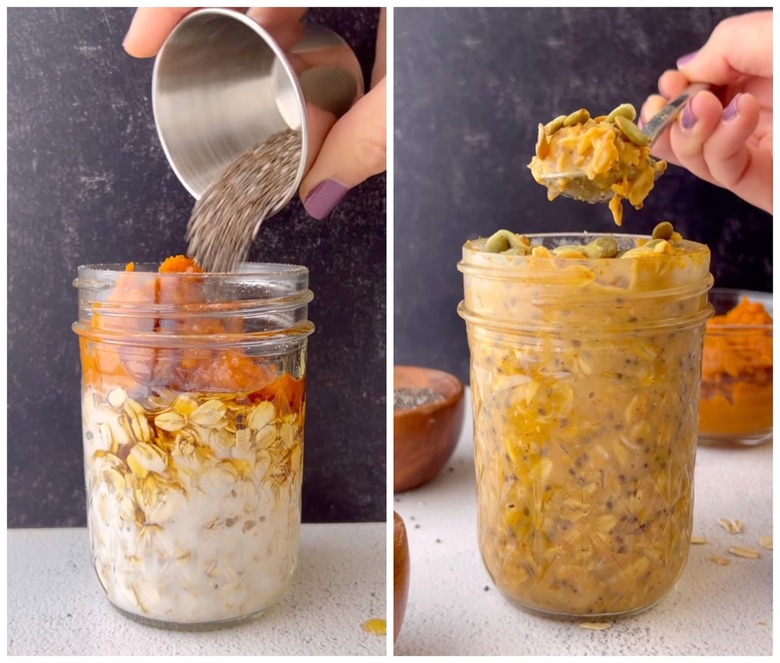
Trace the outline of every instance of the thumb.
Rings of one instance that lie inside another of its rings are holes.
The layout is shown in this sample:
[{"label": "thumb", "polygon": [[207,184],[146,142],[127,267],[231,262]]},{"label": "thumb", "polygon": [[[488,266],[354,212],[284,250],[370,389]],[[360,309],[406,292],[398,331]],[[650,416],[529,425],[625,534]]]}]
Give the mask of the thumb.
[{"label": "thumb", "polygon": [[324,219],[342,199],[350,189],[372,176],[383,172],[386,168],[386,81],[384,77],[346,113],[330,130],[315,161],[301,184],[300,193],[307,213],[315,219]]},{"label": "thumb", "polygon": [[700,50],[682,57],[677,62],[678,67],[690,81],[709,83],[720,85],[733,83],[745,75],[772,78],[772,11],[745,13],[727,18],[719,23],[704,46]]}]

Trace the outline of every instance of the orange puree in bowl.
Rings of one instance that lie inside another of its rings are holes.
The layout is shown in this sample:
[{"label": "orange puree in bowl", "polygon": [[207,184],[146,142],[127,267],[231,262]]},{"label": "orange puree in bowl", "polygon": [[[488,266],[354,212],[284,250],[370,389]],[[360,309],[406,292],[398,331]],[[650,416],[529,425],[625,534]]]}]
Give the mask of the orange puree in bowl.
[{"label": "orange puree in bowl", "polygon": [[773,374],[772,345],[772,318],[761,303],[751,301],[745,296],[737,306],[723,315],[714,316],[708,323],[703,356],[701,400],[700,405],[700,433],[716,435],[749,435],[772,427],[772,382]]}]

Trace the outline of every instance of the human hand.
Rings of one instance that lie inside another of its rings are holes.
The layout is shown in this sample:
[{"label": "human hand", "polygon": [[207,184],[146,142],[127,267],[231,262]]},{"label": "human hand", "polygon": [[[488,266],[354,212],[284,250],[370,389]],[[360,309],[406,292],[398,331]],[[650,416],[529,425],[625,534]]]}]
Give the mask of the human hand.
[{"label": "human hand", "polygon": [[700,50],[682,57],[677,62],[678,69],[666,71],[660,78],[658,84],[660,95],[652,95],[644,103],[640,116],[644,123],[693,81],[717,85],[717,95],[710,91],[699,92],[688,101],[675,124],[657,140],[653,147],[654,155],[685,168],[702,179],[730,190],[746,201],[772,214],[772,175],[773,163],[772,138],[772,11],[761,11],[730,17],[720,23]]},{"label": "human hand", "polygon": [[[309,116],[310,152],[308,168],[300,187],[299,193],[310,216],[319,219],[325,218],[350,190],[371,176],[381,173],[386,169],[386,10],[382,8],[377,36],[375,61],[369,90],[346,114],[336,121],[332,115],[313,108]],[[168,35],[183,17],[197,8],[138,8],[122,45],[129,54],[136,57],[153,57],[158,52]],[[306,8],[252,8],[247,10],[247,15],[268,30],[282,46],[295,44],[302,30],[301,20],[306,12]]]}]

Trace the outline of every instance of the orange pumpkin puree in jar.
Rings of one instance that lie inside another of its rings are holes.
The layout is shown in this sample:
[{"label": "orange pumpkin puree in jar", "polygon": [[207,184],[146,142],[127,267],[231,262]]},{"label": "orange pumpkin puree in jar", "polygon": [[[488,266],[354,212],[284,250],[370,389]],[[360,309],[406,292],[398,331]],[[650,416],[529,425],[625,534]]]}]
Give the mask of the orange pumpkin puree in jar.
[{"label": "orange pumpkin puree in jar", "polygon": [[747,435],[772,428],[773,367],[772,318],[761,303],[743,297],[739,304],[725,314],[716,316],[708,321],[704,347],[700,409],[700,432],[704,435]]},{"label": "orange pumpkin puree in jar", "polygon": [[[277,377],[271,368],[255,361],[239,350],[200,348],[131,348],[105,343],[94,344],[81,337],[84,384],[98,387],[104,382],[112,388],[119,386],[129,391],[142,384],[180,391],[233,391],[250,393],[260,390],[286,390],[288,402],[297,403],[304,388],[303,381],[284,373]],[[125,266],[128,277],[120,277],[107,301],[111,304],[168,304],[172,306],[195,305],[203,302],[201,279],[192,277],[182,278],[159,277],[150,272],[147,279],[138,273],[134,261]],[[97,330],[137,332],[152,332],[160,334],[208,334],[218,336],[224,333],[236,332],[236,322],[229,319],[207,318],[183,320],[172,314],[170,319],[138,316],[105,316],[97,312],[92,319],[92,327]],[[179,255],[167,258],[159,267],[159,275],[204,274],[202,268],[190,258]],[[279,384],[272,385],[276,378]]]}]

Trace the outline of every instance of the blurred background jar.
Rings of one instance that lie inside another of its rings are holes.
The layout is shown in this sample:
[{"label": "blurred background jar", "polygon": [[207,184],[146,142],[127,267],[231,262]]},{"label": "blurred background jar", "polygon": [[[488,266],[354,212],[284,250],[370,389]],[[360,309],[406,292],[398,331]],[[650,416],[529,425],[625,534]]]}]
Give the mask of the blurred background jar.
[{"label": "blurred background jar", "polygon": [[[471,360],[479,545],[487,570],[502,593],[519,606],[544,614],[564,616],[603,616],[631,613],[654,605],[670,591],[685,566],[690,542],[702,348],[706,320],[712,314],[706,295],[712,284],[709,249],[698,243],[681,241],[672,253],[593,259],[486,253],[484,239],[466,242],[459,268],[464,273],[464,299],[458,311],[466,321]],[[595,235],[529,235],[532,245],[554,246],[588,243]],[[634,247],[636,237],[618,236],[618,249]]]},{"label": "blurred background jar", "polygon": [[773,429],[773,315],[772,293],[722,288],[714,288],[710,293],[710,299],[717,315],[708,321],[704,347],[700,412],[699,442],[706,445],[751,446],[771,441]]}]

